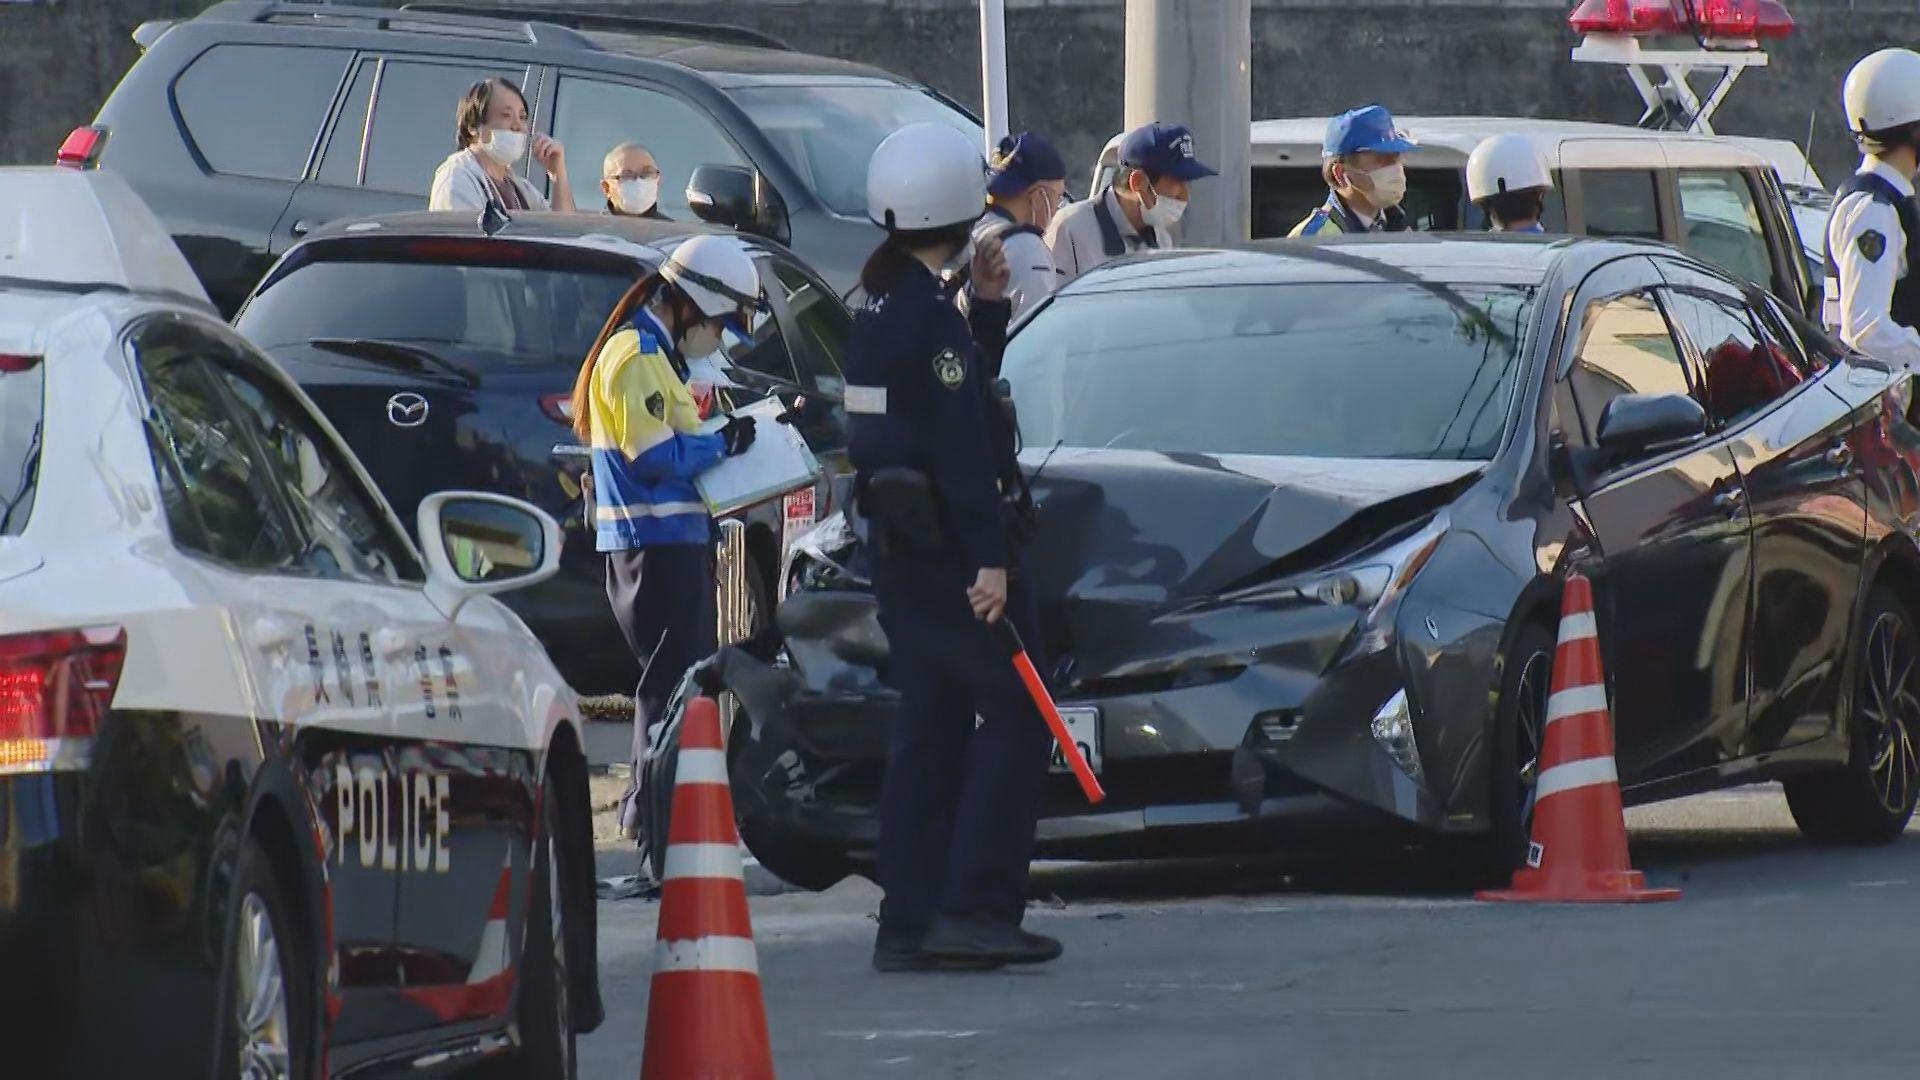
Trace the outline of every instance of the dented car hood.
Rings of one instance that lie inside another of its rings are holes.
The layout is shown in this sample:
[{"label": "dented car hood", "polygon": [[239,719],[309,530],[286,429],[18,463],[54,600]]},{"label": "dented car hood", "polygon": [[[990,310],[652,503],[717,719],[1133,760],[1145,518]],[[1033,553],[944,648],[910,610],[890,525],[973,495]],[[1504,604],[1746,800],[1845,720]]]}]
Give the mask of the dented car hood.
[{"label": "dented car hood", "polygon": [[1155,651],[1147,625],[1170,610],[1187,607],[1225,589],[1277,574],[1307,571],[1359,549],[1385,532],[1439,506],[1485,468],[1485,462],[1307,458],[1064,449],[1027,451],[1022,457],[1038,508],[1038,534],[1028,550],[1051,652],[1095,653]]}]

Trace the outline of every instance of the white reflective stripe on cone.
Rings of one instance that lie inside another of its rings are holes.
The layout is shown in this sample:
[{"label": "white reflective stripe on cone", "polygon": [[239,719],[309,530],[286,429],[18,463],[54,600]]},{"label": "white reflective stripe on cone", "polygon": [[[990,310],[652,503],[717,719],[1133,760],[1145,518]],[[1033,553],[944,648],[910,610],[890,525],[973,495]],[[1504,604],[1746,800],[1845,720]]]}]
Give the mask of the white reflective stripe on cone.
[{"label": "white reflective stripe on cone", "polygon": [[674,778],[676,784],[728,784],[728,778],[725,751],[705,748],[680,749]]},{"label": "white reflective stripe on cone", "polygon": [[1556,721],[1575,716],[1607,711],[1607,701],[1603,685],[1596,685],[1568,688],[1550,694],[1545,724],[1549,725]]},{"label": "white reflective stripe on cone", "polygon": [[1581,612],[1563,616],[1559,624],[1558,641],[1562,643],[1578,640],[1597,638],[1597,626],[1593,612]]},{"label": "white reflective stripe on cone", "polygon": [[1615,763],[1611,757],[1600,757],[1581,760],[1543,770],[1538,777],[1535,797],[1538,802],[1558,793],[1617,781]]},{"label": "white reflective stripe on cone", "polygon": [[656,943],[653,970],[655,974],[674,971],[729,972],[758,975],[756,951],[753,940],[740,937],[707,937],[687,940],[661,940]]},{"label": "white reflective stripe on cone", "polygon": [[742,880],[742,871],[738,847],[731,844],[678,843],[670,845],[666,854],[663,881],[687,878],[722,878]]}]

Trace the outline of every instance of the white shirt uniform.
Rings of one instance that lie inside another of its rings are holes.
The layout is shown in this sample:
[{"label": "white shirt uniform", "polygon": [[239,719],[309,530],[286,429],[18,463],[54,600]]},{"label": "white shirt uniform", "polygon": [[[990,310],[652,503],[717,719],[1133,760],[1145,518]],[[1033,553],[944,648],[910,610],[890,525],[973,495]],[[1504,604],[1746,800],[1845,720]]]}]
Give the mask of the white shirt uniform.
[{"label": "white shirt uniform", "polygon": [[[1907,242],[1895,209],[1864,192],[1850,192],[1832,208],[1827,237],[1834,264],[1826,281],[1823,322],[1848,345],[1885,362],[1920,372],[1920,330],[1893,322],[1889,310],[1895,285],[1909,273],[1906,256]],[[1903,197],[1912,199],[1916,191],[1912,182],[1891,167],[1869,156],[1858,172],[1876,174],[1888,181]],[[1880,239],[1861,245],[1868,232],[1877,233]],[[1881,251],[1877,258],[1868,258],[1869,248]]]},{"label": "white shirt uniform", "polygon": [[1006,297],[1012,305],[1012,318],[1017,321],[1023,313],[1047,298],[1061,280],[1046,242],[1041,235],[1027,230],[1006,231],[1010,223],[1004,216],[990,209],[973,229],[976,243],[984,236],[998,231],[1010,274]]},{"label": "white shirt uniform", "polygon": [[[1051,223],[1046,239],[1061,285],[1119,255],[1149,248],[1168,248],[1174,245],[1154,230],[1154,242],[1132,227],[1109,186],[1097,198],[1069,205],[1058,212]],[[1119,235],[1123,251],[1109,254],[1095,208],[1102,203],[1105,207]]]},{"label": "white shirt uniform", "polygon": [[[482,210],[487,203],[493,190],[491,181],[472,148],[457,151],[444,160],[436,171],[430,191],[429,210]],[[530,210],[544,211],[550,209],[547,200],[525,177],[509,172],[508,177]]]}]

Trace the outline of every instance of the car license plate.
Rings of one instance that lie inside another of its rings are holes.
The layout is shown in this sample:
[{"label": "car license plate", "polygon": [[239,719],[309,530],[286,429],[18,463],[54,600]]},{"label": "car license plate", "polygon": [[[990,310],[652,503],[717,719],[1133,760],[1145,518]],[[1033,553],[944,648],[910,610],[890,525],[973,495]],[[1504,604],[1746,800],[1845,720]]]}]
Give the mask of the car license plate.
[{"label": "car license plate", "polygon": [[[1059,712],[1069,734],[1096,775],[1102,772],[1102,743],[1099,714],[1099,710],[1092,708],[1059,708]],[[1069,773],[1070,769],[1057,740],[1051,749],[1051,771],[1055,773]]]}]

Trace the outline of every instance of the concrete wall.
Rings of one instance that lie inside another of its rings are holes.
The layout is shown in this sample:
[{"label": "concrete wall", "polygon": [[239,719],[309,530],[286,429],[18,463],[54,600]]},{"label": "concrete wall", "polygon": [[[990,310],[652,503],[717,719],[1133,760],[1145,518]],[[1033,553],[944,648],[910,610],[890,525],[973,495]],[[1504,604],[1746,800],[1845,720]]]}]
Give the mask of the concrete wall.
[{"label": "concrete wall", "polygon": [[[1570,4],[1549,0],[1253,0],[1253,116],[1318,115],[1374,99],[1404,113],[1489,113],[1632,121],[1639,105],[1620,71],[1568,62],[1574,39],[1564,24]],[[203,6],[198,0],[63,0],[55,7],[0,6],[0,162],[45,162],[69,128],[88,119],[137,52],[126,34],[142,19]],[[979,101],[977,8],[972,0],[684,0],[677,2],[594,4],[704,22],[731,22],[763,29],[802,49],[870,62],[923,79],[966,103]],[[1798,34],[1773,48],[1773,67],[1748,75],[1719,114],[1721,131],[1805,140],[1811,125],[1815,163],[1833,179],[1852,167],[1853,153],[1838,115],[1839,83],[1856,58],[1889,42],[1913,42],[1920,0],[1800,0],[1789,5],[1800,24]],[[1033,128],[1053,134],[1074,164],[1089,162],[1122,121],[1124,0],[1007,0],[1011,117],[1014,129]],[[589,0],[522,0],[523,6],[583,7]]]}]

